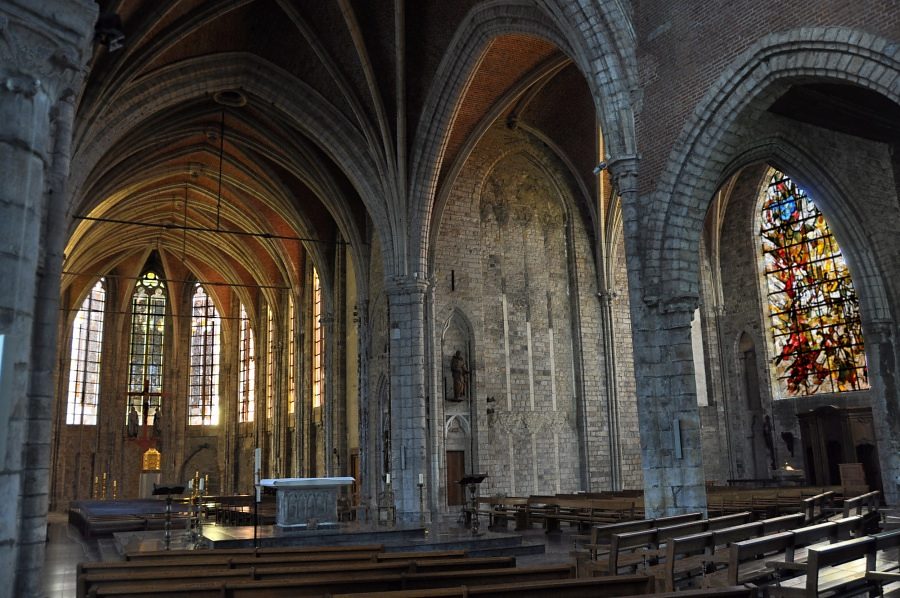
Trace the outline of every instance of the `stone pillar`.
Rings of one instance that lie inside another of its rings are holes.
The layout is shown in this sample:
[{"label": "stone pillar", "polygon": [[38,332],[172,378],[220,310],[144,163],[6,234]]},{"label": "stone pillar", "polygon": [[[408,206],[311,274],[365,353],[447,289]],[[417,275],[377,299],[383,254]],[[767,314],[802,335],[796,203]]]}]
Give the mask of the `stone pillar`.
[{"label": "stone pillar", "polygon": [[879,321],[871,324],[865,331],[866,351],[871,370],[876,363],[878,376],[871,376],[873,395],[872,406],[874,427],[879,456],[883,490],[886,503],[895,507],[900,505],[900,387],[897,373],[900,368],[900,356],[896,349],[900,333],[895,323],[891,321]]},{"label": "stone pillar", "polygon": [[389,306],[391,420],[392,430],[391,446],[392,474],[392,483],[396,504],[398,522],[418,522],[420,518],[420,501],[418,487],[418,475],[428,473],[426,403],[425,339],[425,303],[428,287],[427,281],[417,278],[404,278],[398,277],[386,283]]},{"label": "stone pillar", "polygon": [[619,430],[618,388],[617,381],[615,341],[616,335],[612,306],[612,301],[615,295],[613,291],[607,290],[597,294],[600,303],[602,331],[601,347],[605,371],[605,388],[607,400],[608,435],[609,453],[609,470],[610,488],[615,491],[623,489],[622,477],[621,446]]},{"label": "stone pillar", "polygon": [[90,53],[89,45],[97,10],[96,4],[87,0],[53,0],[37,3],[20,0],[6,0],[0,7],[0,169],[0,278],[0,335],[3,339],[0,372],[0,522],[0,575],[13,595],[40,595],[46,524],[52,384],[51,376],[55,359],[59,293],[59,274],[65,232],[66,193],[64,188],[70,155],[73,96],[81,84],[82,69]]},{"label": "stone pillar", "polygon": [[320,472],[320,476],[329,477],[340,475],[336,472],[333,454],[335,443],[335,413],[337,401],[345,399],[338,396],[337,390],[335,366],[339,358],[337,354],[339,345],[336,341],[335,334],[335,318],[333,313],[323,313],[319,319],[323,331],[325,352],[324,359],[324,391],[322,401],[322,411],[323,415],[322,430],[324,434],[324,471]]},{"label": "stone pillar", "polygon": [[653,517],[706,509],[705,480],[701,456],[700,422],[693,376],[693,356],[690,333],[692,316],[699,298],[688,296],[662,303],[645,292],[647,285],[645,278],[649,257],[646,235],[660,233],[645,229],[649,207],[639,205],[637,190],[637,158],[632,156],[611,160],[609,166],[616,187],[622,199],[635,357],[635,373],[645,495],[645,513]]}]

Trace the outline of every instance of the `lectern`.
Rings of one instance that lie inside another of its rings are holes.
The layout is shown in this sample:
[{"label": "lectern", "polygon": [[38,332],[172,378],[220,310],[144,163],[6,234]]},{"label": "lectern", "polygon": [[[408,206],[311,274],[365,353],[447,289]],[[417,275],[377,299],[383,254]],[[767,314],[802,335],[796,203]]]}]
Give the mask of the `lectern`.
[{"label": "lectern", "polygon": [[166,501],[164,531],[164,536],[165,550],[169,550],[171,537],[171,517],[172,495],[184,493],[184,486],[160,486],[154,485],[152,495],[157,496],[166,495]]},{"label": "lectern", "polygon": [[468,488],[470,495],[471,523],[471,530],[473,535],[477,535],[479,531],[478,509],[477,500],[478,485],[488,476],[486,473],[473,473],[466,474],[457,482],[461,485]]}]

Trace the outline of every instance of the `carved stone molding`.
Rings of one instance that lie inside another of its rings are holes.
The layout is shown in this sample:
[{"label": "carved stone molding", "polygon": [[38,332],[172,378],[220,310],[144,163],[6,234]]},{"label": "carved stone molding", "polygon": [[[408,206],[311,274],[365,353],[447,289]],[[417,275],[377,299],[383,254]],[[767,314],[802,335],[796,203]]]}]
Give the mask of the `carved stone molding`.
[{"label": "carved stone molding", "polygon": [[623,196],[629,193],[637,193],[637,184],[639,156],[633,155],[612,157],[608,162],[608,169],[610,173],[613,185],[618,195]]},{"label": "carved stone molding", "polygon": [[85,0],[43,0],[36,2],[29,0],[7,0],[0,4],[0,89],[30,97],[43,90],[54,102],[78,89],[84,77],[85,66],[91,54],[91,45],[98,7],[96,3]]}]

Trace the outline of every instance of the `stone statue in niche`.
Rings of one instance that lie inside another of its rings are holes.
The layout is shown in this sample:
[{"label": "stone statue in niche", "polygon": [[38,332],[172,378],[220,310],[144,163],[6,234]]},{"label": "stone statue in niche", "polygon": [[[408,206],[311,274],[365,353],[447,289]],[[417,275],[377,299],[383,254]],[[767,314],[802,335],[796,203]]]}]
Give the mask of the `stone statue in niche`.
[{"label": "stone statue in niche", "polygon": [[450,365],[453,381],[453,396],[452,400],[457,401],[463,401],[468,395],[468,378],[469,370],[460,350],[457,350],[451,359]]}]

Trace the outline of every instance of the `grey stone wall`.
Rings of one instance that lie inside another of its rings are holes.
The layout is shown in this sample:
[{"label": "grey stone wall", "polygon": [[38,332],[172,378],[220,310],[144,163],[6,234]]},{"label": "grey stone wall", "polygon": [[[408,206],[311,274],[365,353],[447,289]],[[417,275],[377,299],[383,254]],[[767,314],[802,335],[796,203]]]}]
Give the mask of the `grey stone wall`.
[{"label": "grey stone wall", "polygon": [[[498,127],[490,131],[470,158],[454,186],[442,216],[435,255],[434,279],[436,380],[441,387],[450,355],[444,355],[444,329],[458,313],[473,326],[475,409],[437,399],[434,407],[446,416],[473,413],[477,450],[475,469],[490,474],[480,492],[519,495],[587,490],[587,475],[593,490],[610,488],[608,410],[604,394],[600,310],[596,287],[596,268],[587,229],[565,184],[563,172],[528,134]],[[635,458],[637,420],[634,408],[629,335],[627,325],[627,297],[624,292],[616,301],[617,355],[622,365],[618,379],[622,396],[620,422],[626,460]],[[640,466],[628,461],[625,469],[629,485],[640,485]],[[579,401],[585,401],[584,413],[579,413]],[[576,341],[581,347],[581,355],[575,352]]]}]

